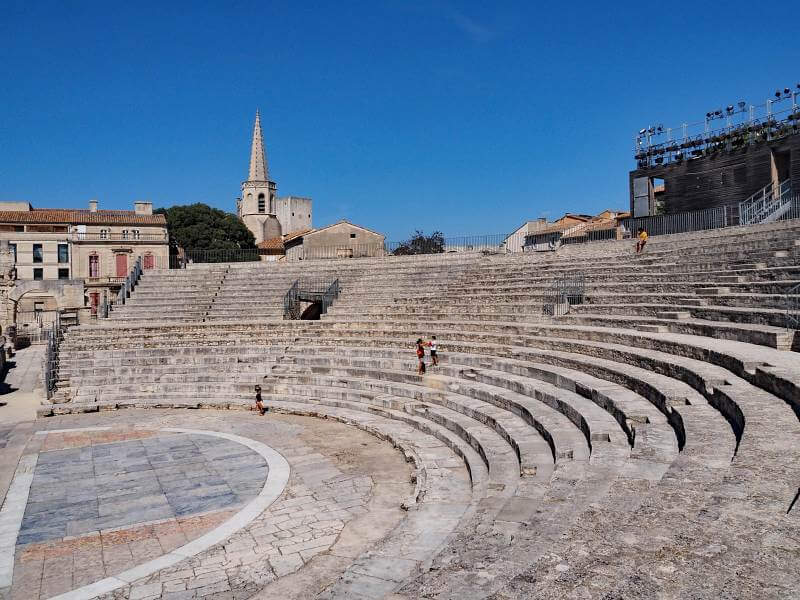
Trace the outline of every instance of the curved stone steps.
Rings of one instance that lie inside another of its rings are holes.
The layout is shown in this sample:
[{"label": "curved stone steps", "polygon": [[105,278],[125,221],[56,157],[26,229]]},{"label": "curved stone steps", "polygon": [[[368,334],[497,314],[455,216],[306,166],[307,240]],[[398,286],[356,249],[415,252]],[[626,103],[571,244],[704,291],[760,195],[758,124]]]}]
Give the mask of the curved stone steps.
[{"label": "curved stone steps", "polygon": [[[669,463],[685,441],[685,433],[679,411],[672,408],[673,404],[686,405],[690,396],[693,404],[706,400],[685,385],[641,370],[645,379],[656,380],[658,389],[671,382],[673,387],[685,386],[668,398],[655,389],[648,389],[648,397],[657,396],[656,401],[648,401],[636,391],[572,368],[556,366],[534,361],[544,356],[532,356],[524,360],[448,351],[441,356],[440,367],[433,372],[454,377],[478,380],[509,389],[513,389],[540,381],[536,395],[543,393],[549,397],[544,401],[551,406],[559,402],[556,388],[563,389],[592,401],[614,418],[628,438],[630,445],[643,455],[659,457],[660,462]],[[372,349],[367,350],[347,347],[333,350],[340,364],[344,361],[354,366],[371,367],[375,358],[384,357],[402,361],[392,363],[392,368],[397,369],[409,363],[402,350],[390,348]],[[286,355],[314,365],[319,358],[331,353],[331,349],[323,347],[302,347],[293,349]],[[312,356],[307,362],[305,356]]]},{"label": "curved stone steps", "polygon": [[407,383],[416,386],[432,389],[436,393],[466,396],[492,405],[516,415],[524,415],[529,424],[536,413],[529,400],[534,399],[562,414],[583,434],[591,450],[593,440],[606,441],[621,444],[628,439],[627,425],[620,423],[589,399],[545,382],[532,380],[505,372],[488,369],[477,371],[465,366],[445,367],[423,377],[403,369],[409,365],[408,361],[374,358],[353,358],[345,356],[316,354],[312,357],[295,356],[298,361],[297,366],[308,366],[314,375],[357,377]]},{"label": "curved stone steps", "polygon": [[553,470],[553,465],[565,460],[585,460],[589,455],[589,448],[581,433],[558,415],[543,409],[532,412],[527,409],[518,416],[491,403],[463,395],[426,390],[414,385],[352,376],[345,378],[341,375],[303,374],[291,374],[291,380],[280,379],[274,382],[263,382],[262,389],[278,393],[305,394],[304,389],[319,396],[323,390],[327,397],[347,399],[354,395],[380,398],[384,402],[390,402],[392,398],[403,405],[418,402],[442,406],[461,413],[492,428],[513,448],[518,460],[517,471],[526,476],[533,474],[545,475]]},{"label": "curved stone steps", "polygon": [[762,324],[738,323],[700,318],[683,318],[677,319],[615,314],[595,314],[588,310],[569,314],[562,318],[565,323],[574,323],[580,325],[635,329],[644,326],[660,327],[670,332],[761,345],[783,351],[791,350],[794,338],[794,332],[785,328]]},{"label": "curved stone steps", "polygon": [[[653,425],[659,422],[658,412],[662,413],[672,427],[675,440],[684,451],[692,448],[694,439],[704,439],[710,435],[716,439],[714,455],[707,458],[712,462],[729,463],[740,435],[743,418],[735,405],[726,406],[730,413],[725,415],[712,408],[702,394],[683,381],[656,371],[661,368],[657,363],[643,369],[631,363],[617,360],[618,348],[612,348],[608,358],[601,357],[603,346],[590,344],[586,354],[555,350],[550,347],[542,350],[526,347],[498,347],[483,343],[449,343],[439,358],[443,366],[452,362],[474,368],[491,368],[524,374],[528,377],[542,380],[589,397],[608,410],[619,421],[621,412],[624,418],[633,422],[632,428],[640,433],[653,434]],[[348,347],[344,345],[352,341],[344,339],[332,346],[311,346],[294,349],[289,357],[296,353],[341,353],[351,356],[388,356],[402,359],[406,351],[396,347],[404,340],[382,339],[384,345],[368,347]],[[711,395],[706,386],[723,380],[708,381],[697,378],[694,384]],[[665,441],[664,432],[658,429],[658,440]],[[728,420],[740,424],[735,432]]]},{"label": "curved stone steps", "polygon": [[[714,321],[770,325],[782,328],[785,327],[786,307],[789,301],[782,296],[785,307],[781,308],[719,306],[714,304],[716,296],[708,299],[708,304],[699,306],[677,302],[670,304],[668,311],[673,312],[689,312],[692,318]],[[596,303],[575,305],[571,307],[570,315],[575,314],[590,313],[602,315],[631,315],[657,317],[666,310],[663,303],[633,302],[624,302],[601,304]]]},{"label": "curved stone steps", "polygon": [[[276,400],[273,407],[285,413],[334,419],[363,429],[402,448],[417,461],[418,502],[412,505],[406,516],[392,532],[356,558],[346,571],[321,597],[342,598],[358,590],[358,597],[379,599],[384,598],[405,579],[418,573],[431,562],[448,538],[471,513],[474,500],[468,478],[458,475],[465,470],[463,460],[455,457],[447,446],[436,439],[403,422],[348,408]],[[371,590],[371,595],[365,595],[365,590]],[[369,579],[370,586],[362,585]]]},{"label": "curved stone steps", "polygon": [[[661,349],[676,355],[701,356],[712,363],[720,365],[793,403],[800,397],[800,375],[796,374],[797,354],[780,352],[755,345],[691,335],[661,333],[654,335],[613,328],[541,323],[433,323],[421,321],[389,321],[338,320],[325,322],[301,322],[264,324],[265,333],[256,329],[227,331],[205,342],[211,345],[247,344],[249,340],[264,340],[267,334],[273,344],[286,345],[310,331],[329,337],[340,335],[345,331],[358,332],[367,339],[382,336],[391,331],[396,335],[406,332],[411,341],[421,331],[438,335],[442,339],[466,340],[478,336],[502,345],[518,345],[524,337],[555,335],[566,338],[582,338],[601,341],[609,339],[620,340],[631,346]],[[169,347],[170,340],[175,343],[175,335],[169,331],[165,334],[149,336],[145,341],[125,338],[104,343],[111,348],[138,348],[144,342],[150,347]],[[107,333],[100,336],[76,342],[77,336],[65,345],[68,350],[81,350],[102,345]],[[208,336],[212,331],[201,324],[199,331]],[[194,325],[183,335],[191,335],[198,327]],[[119,333],[132,330],[128,326]],[[235,340],[229,340],[230,336],[236,336]]]},{"label": "curved stone steps", "polygon": [[[561,352],[598,357],[636,367],[644,366],[656,373],[662,374],[683,382],[707,398],[728,420],[738,440],[743,429],[743,418],[736,404],[720,391],[736,376],[728,370],[698,359],[689,358],[643,347],[601,341],[585,340],[580,336],[558,337],[540,336],[503,336],[491,334],[462,334],[450,336],[440,343],[444,353],[450,350],[469,353],[511,357],[521,356],[530,349]],[[298,338],[296,343],[319,344],[335,347],[351,344],[359,344],[364,347],[395,347],[403,342],[403,338],[375,335],[368,337],[362,332],[345,331],[334,337],[305,336]]]},{"label": "curved stone steps", "polygon": [[[383,321],[379,323],[353,320],[330,322],[337,335],[349,330],[351,335],[358,331],[363,338],[380,337],[390,331],[396,334],[405,332],[411,339],[420,332],[438,337],[442,340],[468,340],[480,336],[501,345],[520,345],[540,337],[556,337],[566,339],[605,342],[612,340],[618,344],[635,348],[652,349],[679,357],[698,357],[708,364],[721,367],[782,398],[793,406],[800,408],[800,373],[797,369],[800,359],[797,353],[783,352],[757,345],[727,340],[719,340],[707,337],[673,333],[650,334],[617,328],[545,323],[484,323],[481,331],[472,332],[467,322],[460,332],[442,328],[439,323]],[[326,332],[326,338],[331,338],[331,332]]]},{"label": "curved stone steps", "polygon": [[[556,515],[560,527],[564,526],[587,506],[601,498],[613,481],[616,473],[619,473],[622,461],[618,456],[615,465],[606,457],[603,461],[594,456],[591,461],[592,468],[584,479],[574,468],[579,465],[574,461],[564,461],[556,471],[550,484],[541,496],[541,503],[550,507],[537,509],[534,499],[518,495],[508,499],[501,507],[495,505],[488,515],[480,511],[466,526],[459,527],[456,536],[448,545],[448,549],[462,547],[466,537],[471,539],[473,548],[486,547],[486,539],[505,540],[512,539],[520,527],[528,527],[531,519],[535,519],[537,514],[547,511],[550,515]],[[491,516],[498,508],[497,517],[493,523]],[[279,407],[282,400],[278,400]],[[447,554],[447,549],[442,553]]]}]

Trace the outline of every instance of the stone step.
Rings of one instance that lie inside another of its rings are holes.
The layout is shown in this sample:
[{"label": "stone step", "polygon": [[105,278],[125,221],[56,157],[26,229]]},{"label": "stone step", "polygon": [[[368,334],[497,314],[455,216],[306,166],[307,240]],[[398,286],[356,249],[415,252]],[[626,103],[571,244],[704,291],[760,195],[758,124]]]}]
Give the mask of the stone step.
[{"label": "stone step", "polygon": [[704,296],[714,296],[724,294],[730,294],[732,290],[728,287],[699,287],[694,290],[696,294]]},{"label": "stone step", "polygon": [[666,319],[681,320],[691,318],[691,313],[684,311],[662,311],[656,313],[657,318]]},{"label": "stone step", "polygon": [[665,333],[669,331],[668,327],[660,325],[655,325],[641,324],[636,326],[636,330],[640,331],[652,333]]}]

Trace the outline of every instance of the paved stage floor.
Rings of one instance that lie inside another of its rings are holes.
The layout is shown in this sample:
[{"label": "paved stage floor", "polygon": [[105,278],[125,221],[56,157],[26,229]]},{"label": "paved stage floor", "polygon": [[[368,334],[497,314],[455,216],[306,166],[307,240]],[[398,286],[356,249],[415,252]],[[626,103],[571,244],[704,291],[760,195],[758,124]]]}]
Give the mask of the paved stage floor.
[{"label": "paved stage floor", "polygon": [[404,516],[399,503],[412,492],[411,471],[402,454],[391,445],[355,428],[327,420],[267,413],[226,411],[140,410],[65,416],[0,425],[0,483],[5,496],[0,513],[0,597],[4,600],[106,598],[139,600],[205,598],[302,598],[329,585],[369,543],[395,526]]}]

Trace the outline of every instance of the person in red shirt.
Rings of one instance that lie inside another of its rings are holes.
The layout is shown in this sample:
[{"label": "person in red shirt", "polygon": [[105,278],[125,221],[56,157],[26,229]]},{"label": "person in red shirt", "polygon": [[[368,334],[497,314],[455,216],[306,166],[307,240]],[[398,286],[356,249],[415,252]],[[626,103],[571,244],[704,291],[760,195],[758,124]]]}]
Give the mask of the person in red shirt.
[{"label": "person in red shirt", "polygon": [[420,337],[416,343],[416,352],[418,360],[418,374],[421,375],[425,373],[425,364],[424,359],[425,353],[423,341]]}]

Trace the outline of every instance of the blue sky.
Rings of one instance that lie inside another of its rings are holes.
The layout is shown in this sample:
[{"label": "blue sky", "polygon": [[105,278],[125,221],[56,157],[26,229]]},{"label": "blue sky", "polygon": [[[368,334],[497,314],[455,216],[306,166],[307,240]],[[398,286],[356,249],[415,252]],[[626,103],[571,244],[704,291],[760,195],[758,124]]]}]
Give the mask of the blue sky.
[{"label": "blue sky", "polygon": [[766,24],[791,21],[789,6],[774,5],[772,16],[745,2],[581,3],[403,1],[287,2],[20,2],[4,0],[0,17],[0,200],[26,200],[40,207],[83,207],[96,196],[102,208],[130,208],[134,199],[150,199],[157,206],[203,202],[231,212],[246,174],[254,111],[260,107],[271,174],[281,195],[306,195],[314,198],[314,225],[321,226],[342,218],[382,231],[396,241],[418,228],[452,235],[506,232],[528,218],[628,207],[627,172],[633,167],[633,134],[649,123],[675,124],[702,119],[706,111],[742,100],[761,104],[775,89],[800,82],[799,53],[788,32]]}]

